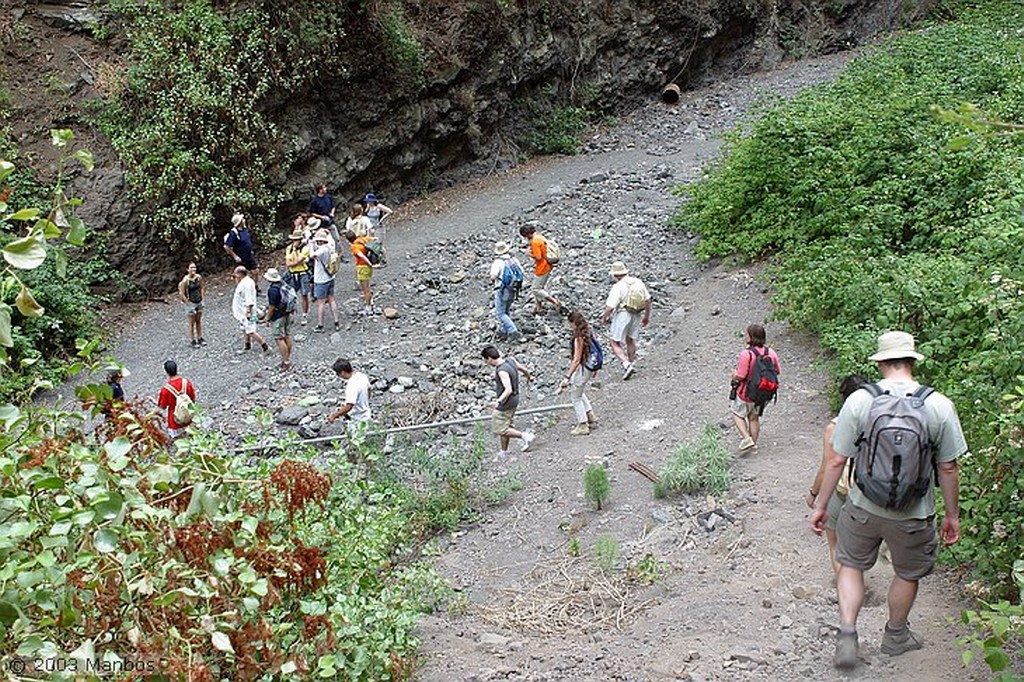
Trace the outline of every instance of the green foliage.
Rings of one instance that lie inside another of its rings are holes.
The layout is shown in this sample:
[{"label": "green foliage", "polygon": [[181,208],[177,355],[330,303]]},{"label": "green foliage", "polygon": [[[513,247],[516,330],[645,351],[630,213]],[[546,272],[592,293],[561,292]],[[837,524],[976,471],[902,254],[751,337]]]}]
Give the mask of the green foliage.
[{"label": "green foliage", "polygon": [[604,535],[597,538],[592,549],[592,557],[594,562],[602,571],[609,572],[613,570],[620,557],[620,547],[618,542],[612,535]]},{"label": "green foliage", "polygon": [[73,136],[70,130],[52,130],[52,142],[60,151],[55,185],[48,196],[29,175],[17,172],[14,163],[0,159],[0,243],[4,260],[0,283],[0,397],[23,400],[39,388],[43,388],[79,369],[74,359],[78,338],[95,333],[95,314],[99,299],[89,292],[89,285],[110,279],[101,253],[95,252],[87,258],[79,256],[86,237],[86,227],[75,211],[81,200],[65,196],[63,188],[67,164],[73,160],[91,171],[92,158],[88,151],[70,149]]},{"label": "green foliage", "polygon": [[417,37],[413,28],[407,20],[400,6],[392,6],[377,17],[377,21],[383,35],[384,43],[388,52],[398,67],[417,85],[422,85],[424,77],[424,70],[427,60],[427,54],[423,45]]},{"label": "green foliage", "polygon": [[680,444],[667,460],[659,473],[660,480],[654,490],[656,498],[676,494],[706,492],[717,495],[727,491],[731,484],[731,469],[732,455],[728,447],[723,443],[719,429],[715,424],[707,423],[699,437],[694,441]]},{"label": "green foliage", "polygon": [[534,121],[534,130],[528,137],[528,143],[537,152],[543,154],[560,154],[573,155],[579,152],[581,145],[579,135],[586,127],[592,112],[585,108],[576,106],[561,106],[555,108],[549,115],[538,118]]},{"label": "green foliage", "polygon": [[[290,444],[274,459],[233,459],[217,433],[197,429],[172,452],[157,416],[140,404],[112,403],[106,385],[87,385],[78,390],[79,399],[96,407],[91,414],[0,407],[0,479],[4,492],[0,508],[0,665],[9,670],[13,657],[127,661],[171,679],[226,679],[299,675],[356,680],[397,680],[410,678],[417,644],[414,629],[419,612],[433,608],[448,592],[429,565],[420,560],[423,524],[411,511],[418,503],[417,491],[333,456],[327,469],[316,466],[310,454]],[[87,434],[82,421],[96,416],[101,405],[110,415]],[[363,450],[356,459],[373,462],[373,453]]]},{"label": "green foliage", "polygon": [[1024,137],[1017,128],[1024,119],[1024,74],[1019,65],[1024,46],[1024,15],[1020,1],[987,2],[955,23],[905,36],[855,61],[835,83],[816,88],[787,103],[770,105],[728,140],[725,158],[704,180],[685,190],[692,198],[675,222],[702,235],[698,253],[703,259],[735,253],[749,259],[768,256],[778,315],[817,335],[832,355],[831,368],[837,378],[854,371],[871,375],[868,357],[879,332],[895,328],[913,332],[927,361],[918,364],[918,378],[946,393],[957,405],[973,454],[961,460],[962,537],[955,556],[969,562],[991,601],[1017,592],[1009,576],[1024,544],[1024,478],[1019,463],[1024,460],[1024,274]]},{"label": "green foliage", "polygon": [[608,497],[610,492],[610,483],[607,470],[603,465],[595,463],[587,466],[584,472],[584,491],[586,498],[594,502],[598,510],[602,509],[603,503]]},{"label": "green foliage", "polygon": [[647,552],[640,561],[628,568],[628,573],[631,580],[645,584],[653,584],[661,580],[667,571],[667,564],[652,553]]},{"label": "green foliage", "polygon": [[[998,674],[993,682],[1019,682],[1024,679],[1012,666],[1014,661],[1024,661],[1024,603],[1013,604],[1003,600],[994,604],[982,601],[980,610],[964,610],[961,614],[962,623],[971,628],[971,633],[957,643],[968,648],[962,655],[965,668],[980,654],[991,671]],[[1018,591],[1024,590],[1024,560],[1017,560],[1013,572]]]},{"label": "green foliage", "polygon": [[211,237],[213,210],[244,210],[270,216],[280,199],[280,169],[287,168],[291,146],[272,122],[268,109],[284,94],[302,91],[318,83],[325,75],[342,73],[343,51],[333,47],[344,40],[341,24],[344,12],[324,12],[321,5],[310,0],[281,3],[252,3],[218,10],[213,0],[187,0],[181,3],[164,0],[115,0],[113,7],[123,15],[130,44],[126,58],[129,63],[126,82],[108,98],[98,119],[125,163],[128,180],[140,200],[153,207],[146,218],[157,225],[166,239],[185,237],[197,245]]},{"label": "green foliage", "polygon": [[570,539],[567,549],[568,556],[574,557],[578,557],[581,552],[581,548],[579,539],[575,537]]}]

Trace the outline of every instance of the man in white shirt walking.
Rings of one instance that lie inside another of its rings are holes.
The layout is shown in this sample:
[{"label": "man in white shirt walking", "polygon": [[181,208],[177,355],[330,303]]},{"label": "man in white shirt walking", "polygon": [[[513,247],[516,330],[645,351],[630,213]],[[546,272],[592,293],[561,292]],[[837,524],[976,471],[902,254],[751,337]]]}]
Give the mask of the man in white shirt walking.
[{"label": "man in white shirt walking", "polygon": [[623,366],[623,380],[627,379],[635,372],[636,350],[641,327],[648,327],[651,310],[651,296],[645,284],[638,277],[630,276],[624,262],[616,261],[611,266],[610,275],[616,280],[609,293],[604,311],[600,319],[602,324],[607,324],[611,318],[610,334],[612,350]]},{"label": "man in white shirt walking", "polygon": [[339,358],[334,362],[332,367],[337,376],[346,382],[344,403],[327,417],[327,422],[332,423],[342,417],[352,420],[356,425],[370,421],[372,416],[369,400],[370,382],[366,374],[354,370],[349,359]]}]

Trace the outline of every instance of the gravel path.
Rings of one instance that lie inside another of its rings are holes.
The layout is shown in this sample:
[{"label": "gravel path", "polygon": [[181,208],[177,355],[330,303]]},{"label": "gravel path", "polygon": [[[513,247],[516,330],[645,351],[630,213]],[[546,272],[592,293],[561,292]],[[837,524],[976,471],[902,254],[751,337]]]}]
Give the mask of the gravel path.
[{"label": "gravel path", "polygon": [[[727,417],[728,380],[747,324],[770,316],[766,288],[756,281],[757,270],[700,266],[691,259],[692,237],[664,226],[681,201],[669,192],[674,185],[697,178],[718,149],[717,135],[766,93],[786,96],[835,75],[847,57],[836,55],[725,82],[688,94],[676,108],[651,103],[615,126],[594,131],[580,156],[544,159],[401,206],[389,234],[390,265],[374,276],[377,306],[397,309],[397,319],[361,318],[350,263],[344,265],[337,284],[343,324],[341,333],[297,336],[293,373],[276,375],[276,357],[242,352],[230,313],[231,284],[225,273],[211,278],[208,290],[206,348],[192,351],[185,340],[185,312],[170,298],[132,311],[116,353],[133,371],[125,390],[155,394],[162,382],[161,360],[174,356],[209,411],[211,423],[236,440],[254,428],[243,420],[255,408],[290,408],[286,418],[305,435],[332,433],[322,417],[342,393],[328,365],[338,356],[348,356],[375,381],[374,405],[397,414],[424,395],[443,396],[452,417],[479,414],[490,396],[491,376],[478,359],[480,346],[494,339],[486,273],[495,240],[518,241],[516,226],[537,219],[565,251],[549,288],[596,319],[604,303],[611,260],[622,260],[650,285],[655,302],[652,324],[642,335],[637,375],[623,383],[612,357],[590,394],[602,423],[590,437],[571,437],[569,413],[520,420],[539,431],[535,451],[518,457],[524,490],[448,541],[439,567],[464,597],[464,610],[424,618],[422,680],[865,680],[972,680],[986,677],[978,670],[962,671],[948,618],[958,615],[955,591],[941,574],[924,580],[913,622],[928,641],[924,650],[893,659],[878,653],[890,567],[881,565],[868,574],[869,596],[860,620],[864,666],[840,679],[830,665],[836,608],[824,541],[809,533],[803,498],[820,456],[820,430],[829,418],[817,344],[778,322],[768,323],[768,339],[781,356],[783,389],[778,404],[768,408],[758,454],[735,459],[733,488],[720,499],[654,500],[648,482],[627,467],[635,460],[657,469],[680,442],[693,438],[708,423],[720,425],[730,446],[738,443]],[[510,351],[538,375],[523,407],[555,403],[554,389],[565,368],[566,333],[557,317],[532,318],[525,310],[527,290],[513,317],[532,332]],[[613,481],[610,506],[596,513],[582,497],[582,469],[592,461],[607,465]],[[611,535],[623,554],[611,578],[596,572],[588,556],[597,537]],[[650,554],[662,568],[653,586],[627,580],[625,566],[636,566]],[[567,552],[573,537],[582,549],[578,559]]]}]

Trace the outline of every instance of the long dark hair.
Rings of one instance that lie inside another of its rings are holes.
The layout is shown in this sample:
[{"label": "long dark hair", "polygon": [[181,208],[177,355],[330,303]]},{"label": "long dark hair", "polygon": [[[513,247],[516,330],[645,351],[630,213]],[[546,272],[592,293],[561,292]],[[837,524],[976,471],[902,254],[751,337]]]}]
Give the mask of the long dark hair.
[{"label": "long dark hair", "polygon": [[573,334],[574,338],[581,337],[589,341],[591,334],[590,327],[581,311],[574,310],[567,315],[567,319],[573,328]]}]

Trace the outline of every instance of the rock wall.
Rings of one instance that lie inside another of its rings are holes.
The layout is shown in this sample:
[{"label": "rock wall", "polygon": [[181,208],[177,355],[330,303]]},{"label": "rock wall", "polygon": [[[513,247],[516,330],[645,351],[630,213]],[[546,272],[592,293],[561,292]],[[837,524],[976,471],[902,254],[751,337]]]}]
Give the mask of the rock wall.
[{"label": "rock wall", "polygon": [[[280,206],[274,219],[282,235],[294,211],[304,208],[315,182],[326,181],[340,204],[373,190],[395,206],[409,196],[514,165],[524,155],[523,134],[556,107],[570,103],[612,116],[658,96],[666,83],[674,81],[684,88],[740,72],[774,67],[785,57],[846,48],[923,16],[934,0],[564,0],[407,0],[402,11],[428,55],[423,71],[414,74],[380,42],[364,42],[366,16],[354,14],[344,44],[332,47],[353,53],[346,74],[337,74],[320,93],[281,93],[272,114],[293,144],[292,166],[275,170],[282,188],[293,199]],[[88,199],[82,217],[106,234],[106,255],[136,288],[136,293],[161,293],[176,281],[196,245],[165,242],[141,221],[147,209],[133,200],[113,151],[101,137],[86,141],[102,164],[95,174],[79,179],[77,189]],[[12,0],[19,22],[39,26],[38,49],[44,53],[54,40],[73,51],[64,58],[82,98],[96,87],[89,55],[103,50],[86,35],[106,3],[87,0],[39,2]],[[226,265],[217,244],[205,244],[208,268]],[[65,112],[62,126],[89,125],[86,118]],[[28,55],[12,56],[9,44],[5,61],[24,62]],[[228,216],[224,210],[215,218],[226,230]]]}]

